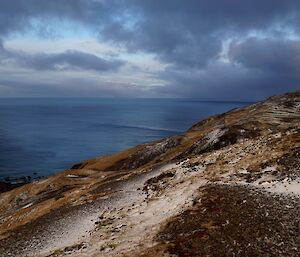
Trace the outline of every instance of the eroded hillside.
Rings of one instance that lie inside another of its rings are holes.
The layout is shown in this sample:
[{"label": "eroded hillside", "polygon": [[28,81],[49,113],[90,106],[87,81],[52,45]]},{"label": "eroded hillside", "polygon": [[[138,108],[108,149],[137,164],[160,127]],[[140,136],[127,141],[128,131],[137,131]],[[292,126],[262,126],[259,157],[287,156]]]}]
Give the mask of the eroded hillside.
[{"label": "eroded hillside", "polygon": [[300,141],[300,91],[270,98],[265,101],[240,109],[236,109],[224,114],[213,116],[194,125],[185,134],[138,146],[111,156],[106,156],[76,164],[71,169],[42,180],[15,189],[0,195],[0,256],[183,256],[298,256],[300,252]]}]

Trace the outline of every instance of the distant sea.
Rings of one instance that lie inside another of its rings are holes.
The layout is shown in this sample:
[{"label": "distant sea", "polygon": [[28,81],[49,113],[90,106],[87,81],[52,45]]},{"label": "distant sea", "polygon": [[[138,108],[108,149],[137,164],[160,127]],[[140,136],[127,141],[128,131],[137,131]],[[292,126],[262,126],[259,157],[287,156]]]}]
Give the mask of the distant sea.
[{"label": "distant sea", "polygon": [[164,137],[182,133],[198,121],[213,114],[222,113],[231,109],[249,104],[242,102],[201,101],[194,99],[111,99],[89,98],[0,98],[0,180],[7,178],[18,178],[22,176],[29,176],[33,177],[46,176],[71,167],[75,163],[101,155],[108,155],[142,143],[153,141]]}]

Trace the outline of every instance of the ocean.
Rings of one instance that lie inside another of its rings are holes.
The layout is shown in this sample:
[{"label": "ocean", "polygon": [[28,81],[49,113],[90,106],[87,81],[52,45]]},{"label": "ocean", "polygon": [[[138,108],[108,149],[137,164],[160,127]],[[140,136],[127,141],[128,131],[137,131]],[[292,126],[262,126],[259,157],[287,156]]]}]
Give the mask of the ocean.
[{"label": "ocean", "polygon": [[242,102],[202,101],[194,99],[112,99],[90,98],[0,98],[0,180],[7,178],[19,178],[23,176],[37,177],[50,175],[56,172],[69,168],[74,164],[84,160],[103,155],[108,155],[142,143],[148,142],[169,136],[182,133],[198,121],[213,114],[222,113],[231,109],[249,104]]}]

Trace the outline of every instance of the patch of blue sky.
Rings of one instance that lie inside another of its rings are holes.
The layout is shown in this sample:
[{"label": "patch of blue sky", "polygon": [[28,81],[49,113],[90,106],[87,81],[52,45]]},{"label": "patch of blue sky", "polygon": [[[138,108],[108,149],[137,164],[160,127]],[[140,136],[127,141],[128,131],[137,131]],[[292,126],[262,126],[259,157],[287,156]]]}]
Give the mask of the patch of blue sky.
[{"label": "patch of blue sky", "polygon": [[64,19],[53,18],[47,17],[49,18],[32,18],[29,22],[30,26],[29,26],[24,30],[10,34],[6,39],[10,40],[19,38],[37,41],[40,40],[54,40],[63,38],[65,39],[72,38],[83,39],[90,38],[94,36],[95,32],[91,31],[91,29],[88,29],[81,24],[76,22],[72,22]]}]

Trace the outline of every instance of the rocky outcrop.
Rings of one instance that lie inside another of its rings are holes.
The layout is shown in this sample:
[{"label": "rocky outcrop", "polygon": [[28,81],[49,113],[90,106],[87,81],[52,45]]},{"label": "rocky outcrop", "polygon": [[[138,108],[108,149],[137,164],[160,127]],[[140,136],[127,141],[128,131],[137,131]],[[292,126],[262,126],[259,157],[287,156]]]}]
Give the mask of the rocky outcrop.
[{"label": "rocky outcrop", "polygon": [[19,183],[13,184],[9,182],[1,181],[0,182],[0,193],[1,193],[12,190],[13,189],[20,186],[24,185],[26,183]]},{"label": "rocky outcrop", "polygon": [[194,125],[185,134],[164,139],[156,142],[135,147],[111,156],[105,156],[77,164],[70,169],[45,179],[28,184],[0,195],[0,256],[191,256],[289,256],[294,257],[300,255],[300,220],[299,216],[300,186],[300,91],[273,97],[245,108],[235,109],[224,114],[213,116]]},{"label": "rocky outcrop", "polygon": [[[129,170],[136,169],[150,163],[154,161],[158,162],[164,159],[165,155],[172,149],[173,149],[180,144],[181,138],[182,137],[177,136],[173,137],[172,137],[161,140],[152,144],[149,144],[144,146],[139,150],[126,158],[123,159],[119,161],[112,166],[106,169],[108,170]],[[156,160],[157,157],[160,160]]]}]

